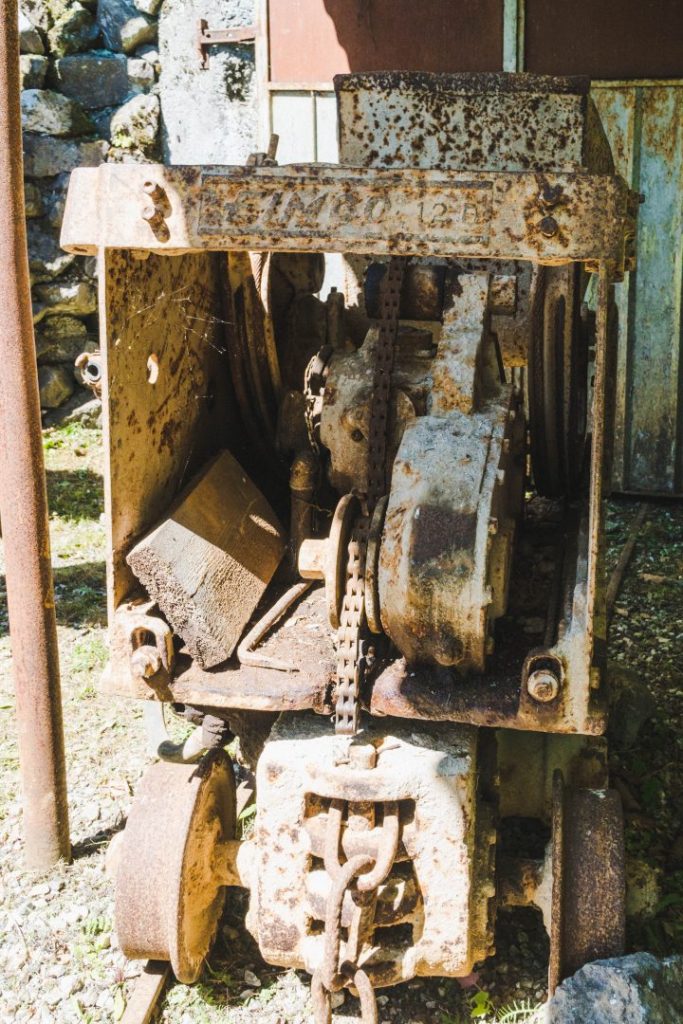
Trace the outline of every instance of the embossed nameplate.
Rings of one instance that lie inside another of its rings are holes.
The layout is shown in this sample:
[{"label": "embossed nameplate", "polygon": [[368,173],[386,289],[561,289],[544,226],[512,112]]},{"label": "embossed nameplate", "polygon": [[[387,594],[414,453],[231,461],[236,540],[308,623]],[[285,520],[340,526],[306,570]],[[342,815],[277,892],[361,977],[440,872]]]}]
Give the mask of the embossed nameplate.
[{"label": "embossed nameplate", "polygon": [[303,173],[292,167],[247,173],[243,171],[205,172],[202,176],[198,232],[203,236],[219,236],[247,246],[250,238],[262,245],[271,239],[281,248],[284,239],[318,245],[322,249],[345,249],[358,252],[376,250],[384,241],[401,239],[413,252],[421,249],[480,248],[489,240],[493,187],[490,181],[450,181],[446,178],[391,172],[362,172],[354,175],[353,170],[329,168],[318,174]]}]

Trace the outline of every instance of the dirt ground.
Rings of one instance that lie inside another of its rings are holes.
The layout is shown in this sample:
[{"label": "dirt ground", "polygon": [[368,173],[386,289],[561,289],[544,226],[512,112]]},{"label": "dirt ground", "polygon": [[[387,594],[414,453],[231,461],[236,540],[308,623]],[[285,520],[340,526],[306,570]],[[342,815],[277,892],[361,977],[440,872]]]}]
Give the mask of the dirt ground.
[{"label": "dirt ground", "polygon": [[[4,577],[0,577],[0,966],[0,1020],[95,1024],[121,1019],[138,965],[126,962],[115,944],[111,885],[105,873],[105,853],[110,837],[123,826],[136,783],[148,760],[139,709],[97,695],[97,679],[105,659],[104,527],[102,522],[101,437],[98,430],[71,426],[46,431],[45,440],[62,673],[74,863],[41,877],[29,874],[22,867],[21,813]],[[683,506],[652,503],[616,607],[610,650],[618,699],[614,710],[612,769],[625,806],[630,880],[629,948],[659,953],[683,952],[683,674]],[[467,988],[452,980],[416,981],[380,996],[381,1019],[410,1024],[461,1024],[473,1020],[514,1024],[528,1019],[545,997],[546,938],[533,911],[501,913],[497,937],[498,954],[471,977]],[[218,943],[200,982],[190,988],[172,984],[154,1019],[171,1024],[307,1024],[311,1019],[307,976],[266,966],[242,924],[243,898],[230,898]],[[611,565],[624,543],[638,504],[623,498],[611,504],[608,525]],[[339,1024],[358,1020],[358,1004],[349,995],[334,1015]]]}]

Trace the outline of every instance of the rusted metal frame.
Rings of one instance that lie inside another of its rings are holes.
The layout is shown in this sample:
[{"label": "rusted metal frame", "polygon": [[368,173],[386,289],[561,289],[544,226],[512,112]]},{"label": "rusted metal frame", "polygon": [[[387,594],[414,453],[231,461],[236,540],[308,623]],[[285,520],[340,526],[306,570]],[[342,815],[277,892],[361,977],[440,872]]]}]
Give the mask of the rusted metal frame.
[{"label": "rusted metal frame", "polygon": [[202,70],[209,70],[210,64],[208,49],[210,46],[240,43],[255,43],[257,29],[254,25],[250,26],[218,29],[209,29],[206,19],[199,19],[197,24],[196,37],[196,45]]},{"label": "rusted metal frame", "polygon": [[[633,230],[633,213],[628,186],[619,178],[610,175],[459,172],[408,169],[392,171],[298,164],[282,168],[121,166],[107,165],[74,171],[62,232],[62,244],[69,252],[94,253],[100,245],[173,253],[204,250],[309,251],[513,259],[550,263],[614,261],[619,270],[624,265],[625,239]],[[151,180],[164,188],[170,207],[163,236],[141,217],[147,198],[142,187]],[[548,217],[541,204],[542,190],[560,185],[561,199]],[[140,208],[132,199],[140,194]]]},{"label": "rusted metal frame", "polygon": [[586,627],[588,634],[589,649],[592,653],[595,615],[600,614],[604,619],[604,590],[599,584],[599,572],[601,567],[604,532],[604,497],[607,484],[606,475],[606,418],[608,414],[607,373],[610,357],[609,307],[616,270],[615,262],[605,259],[600,262],[598,271],[594,389],[592,420],[589,513],[589,545],[588,549]]},{"label": "rusted metal frame", "polygon": [[45,869],[70,856],[66,778],[55,607],[52,575],[36,359],[33,331],[25,219],[20,105],[18,15],[16,0],[5,0],[0,9],[0,278],[3,287],[0,308],[0,502],[4,544],[23,803],[26,860],[30,868]]}]

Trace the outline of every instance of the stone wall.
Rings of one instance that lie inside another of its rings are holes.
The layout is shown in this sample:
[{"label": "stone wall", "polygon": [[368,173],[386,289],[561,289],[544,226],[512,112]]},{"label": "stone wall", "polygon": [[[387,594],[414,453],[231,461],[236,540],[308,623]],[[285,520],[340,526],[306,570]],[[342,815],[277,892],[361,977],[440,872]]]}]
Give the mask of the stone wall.
[{"label": "stone wall", "polygon": [[196,52],[195,39],[197,22],[202,17],[212,29],[252,25],[254,20],[254,0],[164,0],[159,20],[159,49],[161,56],[159,91],[161,101],[163,152],[165,161],[172,164],[197,163],[237,164],[244,162],[249,154],[257,149],[254,48],[249,44],[211,47],[209,51],[209,68],[202,69]]},{"label": "stone wall", "polygon": [[[167,12],[160,12],[161,0],[20,0],[21,98],[30,266],[42,409],[77,404],[87,396],[79,393],[73,361],[81,351],[97,349],[96,260],[68,255],[59,248],[59,232],[70,171],[77,166],[94,166],[106,161],[229,162],[241,162],[254,145],[256,119],[253,90],[253,47],[213,48],[210,71],[200,71],[194,39],[198,17],[208,17],[212,27],[251,23],[252,0],[166,0]],[[157,45],[160,14],[165,66],[160,87],[161,62]],[[162,104],[167,109],[166,123],[162,121]]]}]

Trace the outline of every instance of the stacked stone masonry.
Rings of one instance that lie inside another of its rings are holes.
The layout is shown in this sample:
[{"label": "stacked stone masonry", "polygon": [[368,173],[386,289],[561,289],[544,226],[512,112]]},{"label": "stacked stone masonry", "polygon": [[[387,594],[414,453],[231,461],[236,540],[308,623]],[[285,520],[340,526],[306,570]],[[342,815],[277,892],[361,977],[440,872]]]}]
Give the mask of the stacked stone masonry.
[{"label": "stacked stone masonry", "polygon": [[[233,162],[241,162],[253,146],[255,115],[253,88],[253,50],[238,46],[216,56],[212,73],[202,77],[193,47],[196,19],[207,14],[218,24],[251,24],[252,4],[243,0],[208,0],[205,8],[183,0],[165,0],[169,11],[164,49],[169,87],[164,100],[158,40],[162,0],[20,0],[21,100],[29,255],[42,409],[46,410],[83,401],[74,361],[80,352],[97,350],[96,260],[64,254],[59,245],[59,235],[70,171],[79,166],[95,166],[105,161],[166,162],[203,162],[206,154],[173,153],[184,134],[193,135],[197,110],[192,91],[215,107],[240,107],[232,116],[240,128],[237,149],[228,142]],[[226,124],[218,116],[214,129],[220,145],[226,145]],[[168,143],[169,132],[161,118],[164,103],[172,124],[173,146]],[[241,91],[234,96],[235,69],[239,64]],[[228,61],[233,74],[223,74],[223,62]],[[184,95],[177,94],[180,78]],[[207,98],[207,84],[214,94]]]}]

